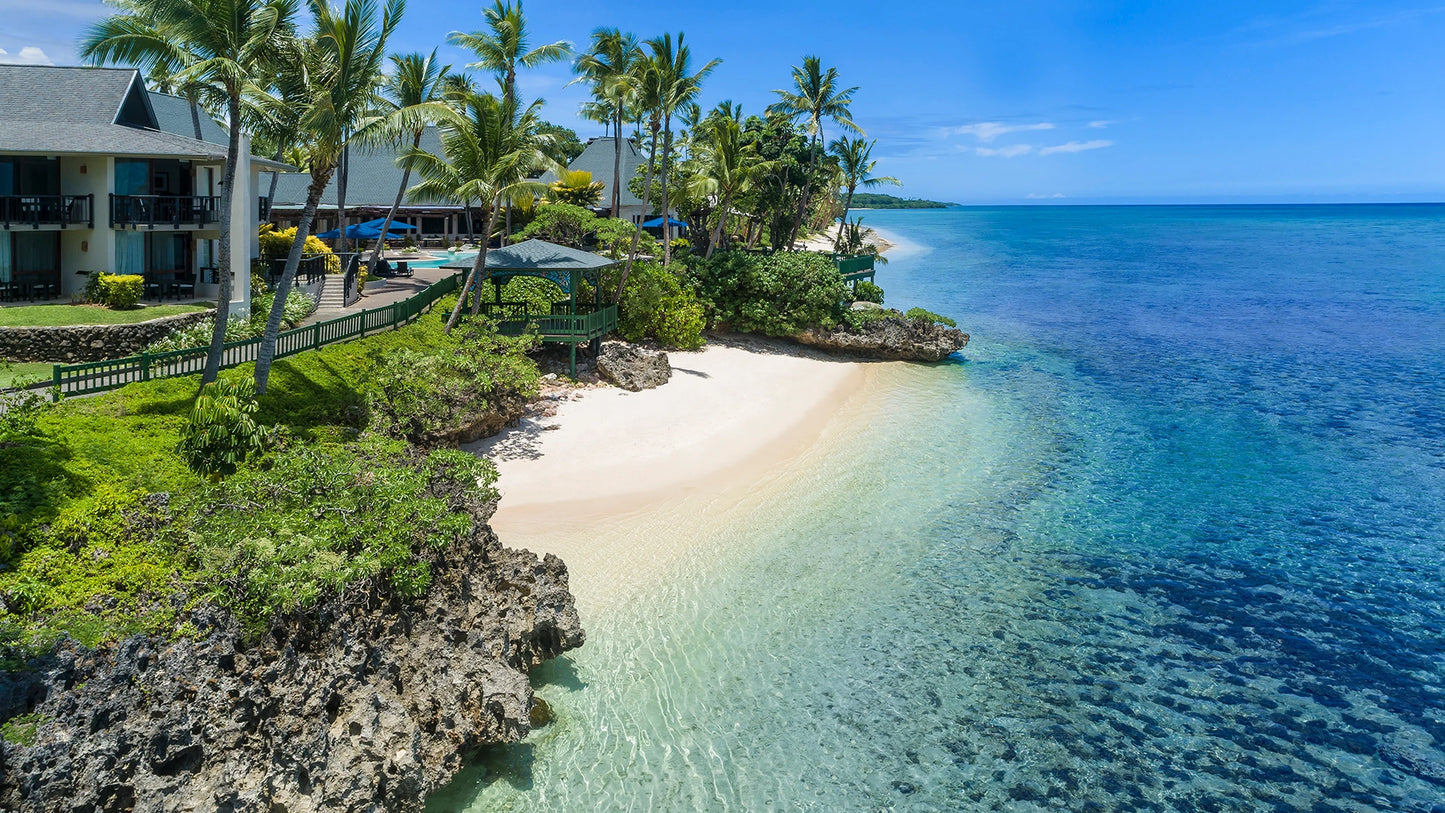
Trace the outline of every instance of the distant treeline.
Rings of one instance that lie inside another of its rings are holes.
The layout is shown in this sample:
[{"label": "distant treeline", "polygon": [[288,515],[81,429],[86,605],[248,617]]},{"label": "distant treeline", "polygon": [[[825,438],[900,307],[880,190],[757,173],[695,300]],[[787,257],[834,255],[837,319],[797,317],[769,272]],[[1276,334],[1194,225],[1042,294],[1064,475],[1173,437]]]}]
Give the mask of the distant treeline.
[{"label": "distant treeline", "polygon": [[921,199],[906,199],[879,193],[860,193],[854,195],[852,203],[853,208],[890,209],[923,209],[946,208],[952,204]]}]

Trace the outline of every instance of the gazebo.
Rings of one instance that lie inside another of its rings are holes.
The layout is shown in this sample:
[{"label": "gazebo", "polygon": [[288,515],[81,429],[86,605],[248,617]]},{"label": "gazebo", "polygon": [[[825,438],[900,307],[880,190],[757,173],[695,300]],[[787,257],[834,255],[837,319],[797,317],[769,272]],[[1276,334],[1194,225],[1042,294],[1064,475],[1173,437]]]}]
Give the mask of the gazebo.
[{"label": "gazebo", "polygon": [[[617,264],[615,260],[600,255],[534,239],[488,251],[485,260],[486,281],[491,281],[493,288],[492,302],[482,299],[481,311],[496,321],[500,331],[519,335],[533,326],[542,342],[568,345],[570,353],[571,376],[576,377],[576,348],[579,343],[589,343],[595,353],[600,347],[601,338],[618,326],[618,309],[616,304],[602,305],[600,275],[603,270]],[[529,313],[535,308],[526,301],[503,301],[502,287],[515,277],[530,277],[546,280],[561,290],[566,298],[552,303],[549,313]],[[577,301],[585,280],[590,283],[594,293],[593,303]],[[448,269],[471,271],[471,263],[443,266]]]}]

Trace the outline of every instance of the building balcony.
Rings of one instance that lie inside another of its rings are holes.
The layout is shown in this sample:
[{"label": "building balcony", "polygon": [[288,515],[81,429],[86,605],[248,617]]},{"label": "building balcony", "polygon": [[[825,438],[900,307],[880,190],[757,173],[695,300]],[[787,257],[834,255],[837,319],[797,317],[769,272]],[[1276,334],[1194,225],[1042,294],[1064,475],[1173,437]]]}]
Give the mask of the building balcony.
[{"label": "building balcony", "polygon": [[210,196],[134,195],[114,195],[110,195],[110,223],[112,228],[167,227],[174,228],[208,226],[219,222],[220,197]]},{"label": "building balcony", "polygon": [[37,229],[43,226],[57,226],[64,228],[71,226],[81,226],[93,229],[93,195],[8,195],[0,197],[0,228],[7,229],[26,227]]}]

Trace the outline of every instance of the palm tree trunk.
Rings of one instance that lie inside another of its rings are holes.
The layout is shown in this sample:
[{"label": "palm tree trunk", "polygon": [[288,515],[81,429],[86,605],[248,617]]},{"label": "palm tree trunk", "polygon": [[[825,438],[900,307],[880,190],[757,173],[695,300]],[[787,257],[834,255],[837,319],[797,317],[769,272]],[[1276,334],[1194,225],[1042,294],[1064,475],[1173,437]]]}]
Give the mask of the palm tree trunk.
[{"label": "palm tree trunk", "polygon": [[614,174],[611,207],[611,217],[616,218],[620,217],[620,188],[622,149],[622,140],[621,131],[623,114],[620,102],[615,115],[616,123],[614,142],[615,149],[614,166]]},{"label": "palm tree trunk", "polygon": [[661,182],[662,186],[663,204],[662,216],[663,220],[664,269],[670,265],[672,249],[671,242],[671,227],[669,187],[668,183],[670,155],[672,136],[670,125],[670,113],[664,116],[664,140]]},{"label": "palm tree trunk", "polygon": [[841,242],[845,226],[846,226],[848,213],[851,207],[851,201],[857,186],[850,184],[845,201],[845,206],[841,218],[837,237],[835,239],[835,249]]},{"label": "palm tree trunk", "polygon": [[473,273],[480,271],[481,277],[477,282],[478,289],[474,294],[471,310],[471,316],[476,317],[480,312],[480,304],[481,298],[480,287],[491,275],[485,270],[485,263],[491,235],[496,227],[499,208],[504,195],[500,194],[493,199],[493,205],[488,217],[487,226],[474,266]]},{"label": "palm tree trunk", "polygon": [[[367,269],[368,276],[373,276],[382,254],[382,248],[391,225],[402,201],[408,184],[411,170],[408,165],[404,170],[402,181],[393,204],[386,217]],[[422,131],[414,131],[413,151],[418,149],[422,135]]]},{"label": "palm tree trunk", "polygon": [[722,206],[717,225],[715,227],[709,243],[707,251],[705,255],[705,259],[711,259],[715,250],[718,245],[725,230],[725,226],[731,201],[731,190],[724,195],[722,202]]},{"label": "palm tree trunk", "polygon": [[803,216],[806,211],[811,193],[811,183],[816,169],[818,132],[815,132],[810,143],[810,157],[809,170],[806,177],[803,191],[788,239],[788,250],[793,251],[802,222]]},{"label": "palm tree trunk", "polygon": [[[270,220],[280,173],[279,171],[272,171],[268,194],[264,202],[260,220],[264,223]],[[278,145],[275,154],[275,161],[279,163],[283,155],[283,149]]]},{"label": "palm tree trunk", "polygon": [[651,143],[643,197],[643,214],[639,217],[627,263],[622,274],[613,300],[614,304],[619,303],[627,280],[637,255],[642,231],[642,223],[650,207],[651,184],[653,179],[658,130],[655,119],[653,125]]},{"label": "palm tree trunk", "polygon": [[340,159],[339,171],[337,173],[337,208],[339,235],[337,245],[337,253],[345,253],[348,246],[348,241],[345,204],[347,188],[349,163],[349,145],[343,147]]},{"label": "palm tree trunk", "polygon": [[194,136],[197,141],[203,141],[198,103],[194,93],[187,93],[187,99],[189,104],[192,120]]},{"label": "palm tree trunk", "polygon": [[[499,245],[504,246],[508,245],[508,239],[512,230],[512,203],[509,199],[507,203],[504,232],[499,239]],[[488,240],[490,235],[489,231]]]},{"label": "palm tree trunk", "polygon": [[224,349],[226,327],[230,314],[230,300],[232,291],[231,256],[233,250],[232,241],[232,211],[235,194],[235,182],[238,176],[237,165],[240,158],[240,105],[239,92],[233,92],[228,101],[228,112],[232,125],[228,136],[227,159],[223,175],[224,190],[218,226],[220,231],[219,246],[218,300],[213,333],[202,378],[202,384],[211,383],[218,377]]},{"label": "palm tree trunk", "polygon": [[319,170],[313,169],[306,202],[300,217],[295,238],[288,254],[287,261],[276,289],[265,329],[258,350],[254,376],[257,395],[263,395],[266,391],[269,374],[274,358],[276,341],[279,333],[286,300],[292,288],[306,240],[310,233],[320,199],[330,180],[334,167]]},{"label": "palm tree trunk", "polygon": [[[479,284],[478,276],[485,265],[487,249],[487,241],[483,241],[473,266],[464,283],[456,304],[446,324],[444,332],[448,334],[459,321],[461,312],[465,304],[468,292],[472,294],[474,302],[474,313],[480,309],[480,291],[473,288]],[[495,223],[496,207],[492,206],[488,213],[488,234]]]},{"label": "palm tree trunk", "polygon": [[749,222],[749,235],[746,250],[751,252],[756,246],[756,244],[762,233],[762,226],[761,222]]}]

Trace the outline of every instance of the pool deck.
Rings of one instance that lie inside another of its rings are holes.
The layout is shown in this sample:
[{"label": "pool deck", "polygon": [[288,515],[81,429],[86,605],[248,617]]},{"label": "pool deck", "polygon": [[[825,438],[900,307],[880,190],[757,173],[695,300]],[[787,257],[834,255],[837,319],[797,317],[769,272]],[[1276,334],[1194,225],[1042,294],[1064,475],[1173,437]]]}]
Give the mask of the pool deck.
[{"label": "pool deck", "polygon": [[361,297],[349,307],[338,309],[319,309],[302,321],[300,325],[307,325],[326,320],[364,309],[371,309],[385,306],[412,297],[434,283],[456,272],[440,268],[416,268],[412,277],[401,277],[387,278],[383,287],[364,289]]}]

